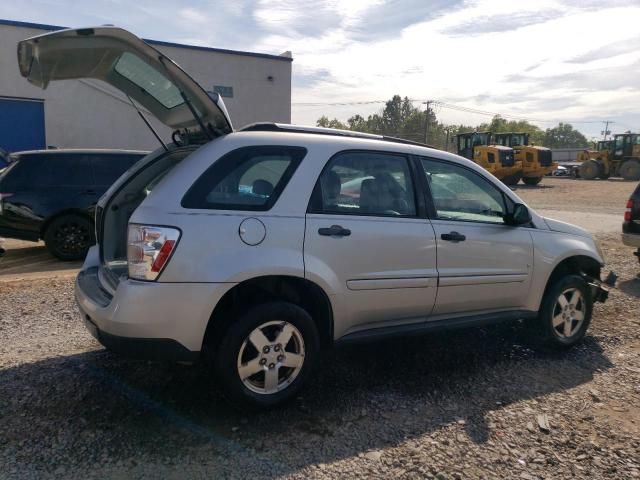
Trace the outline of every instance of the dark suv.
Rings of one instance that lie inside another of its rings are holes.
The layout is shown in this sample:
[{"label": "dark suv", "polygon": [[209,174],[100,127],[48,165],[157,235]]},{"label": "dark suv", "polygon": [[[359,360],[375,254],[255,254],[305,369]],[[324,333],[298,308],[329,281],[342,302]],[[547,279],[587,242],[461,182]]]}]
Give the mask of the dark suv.
[{"label": "dark suv", "polygon": [[76,260],[84,258],[89,247],[95,242],[93,219],[95,206],[98,200],[114,181],[148,152],[116,150],[59,150],[26,151],[12,154],[13,161],[0,175],[0,236],[33,241],[44,240],[50,253],[62,260]]},{"label": "dark suv", "polygon": [[634,254],[640,262],[640,184],[638,184],[627,203],[624,216],[622,240],[625,245],[637,248],[636,252]]}]

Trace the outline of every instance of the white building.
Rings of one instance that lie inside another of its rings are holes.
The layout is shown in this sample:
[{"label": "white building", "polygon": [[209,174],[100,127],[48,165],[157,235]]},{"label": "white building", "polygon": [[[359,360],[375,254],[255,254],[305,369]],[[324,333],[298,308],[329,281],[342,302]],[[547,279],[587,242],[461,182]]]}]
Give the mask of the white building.
[{"label": "white building", "polygon": [[[54,26],[4,20],[0,20],[0,148],[14,151],[52,146],[59,147],[151,149],[158,147],[158,143],[124,95],[101,82],[90,80],[53,81],[45,91],[30,84],[20,75],[17,62],[17,41],[62,28]],[[223,97],[235,128],[261,121],[291,123],[291,84],[292,58],[290,52],[274,55],[184,45],[152,40],[146,41],[175,61],[206,90],[219,92]],[[163,125],[151,121],[163,138],[168,139],[171,132]]]}]

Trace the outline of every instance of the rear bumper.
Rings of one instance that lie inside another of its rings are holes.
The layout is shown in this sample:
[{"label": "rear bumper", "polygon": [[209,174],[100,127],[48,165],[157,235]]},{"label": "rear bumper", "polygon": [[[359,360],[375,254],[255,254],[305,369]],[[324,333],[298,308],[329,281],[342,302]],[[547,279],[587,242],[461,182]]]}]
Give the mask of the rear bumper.
[{"label": "rear bumper", "polygon": [[198,360],[200,351],[191,351],[175,340],[170,339],[150,338],[134,338],[110,334],[100,330],[88,315],[84,313],[84,322],[87,329],[103,346],[113,352],[129,358],[135,358],[139,359],[194,362]]},{"label": "rear bumper", "polygon": [[627,233],[622,233],[622,241],[624,245],[637,248],[640,248],[640,232],[639,234]]},{"label": "rear bumper", "polygon": [[182,360],[191,361],[199,356],[208,323],[215,306],[222,297],[235,284],[141,282],[122,278],[113,295],[100,284],[99,267],[90,265],[79,273],[75,285],[75,297],[86,327],[95,338],[106,347],[118,353],[137,358]]}]

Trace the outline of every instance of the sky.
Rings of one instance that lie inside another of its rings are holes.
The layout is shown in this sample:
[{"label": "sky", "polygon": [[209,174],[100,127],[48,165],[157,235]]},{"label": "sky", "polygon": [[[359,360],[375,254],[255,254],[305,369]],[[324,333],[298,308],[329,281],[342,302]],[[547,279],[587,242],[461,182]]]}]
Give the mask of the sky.
[{"label": "sky", "polygon": [[344,120],[357,113],[365,116],[382,109],[384,101],[397,94],[414,99],[417,107],[424,108],[423,101],[432,100],[488,112],[482,114],[465,112],[435,103],[438,118],[446,123],[473,125],[490,120],[492,113],[531,120],[542,128],[549,128],[561,121],[572,123],[590,138],[600,137],[606,119],[614,122],[609,128],[615,133],[640,129],[640,0],[536,0],[531,2],[495,0],[247,0],[218,1],[202,0],[24,0],[0,2],[0,18],[74,27],[113,24],[125,28],[142,37],[188,44],[279,54],[287,50],[293,52],[292,123],[313,124],[322,114]]}]

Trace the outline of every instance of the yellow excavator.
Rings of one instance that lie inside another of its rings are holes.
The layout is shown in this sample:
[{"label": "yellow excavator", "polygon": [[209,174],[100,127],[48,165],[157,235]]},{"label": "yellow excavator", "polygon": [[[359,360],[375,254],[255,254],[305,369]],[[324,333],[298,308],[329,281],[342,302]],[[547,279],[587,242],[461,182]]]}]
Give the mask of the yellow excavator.
[{"label": "yellow excavator", "polygon": [[457,134],[457,148],[458,154],[473,161],[484,168],[506,184],[511,185],[517,184],[520,178],[522,169],[520,164],[515,160],[513,149],[505,146],[490,144],[492,136],[491,132],[475,132],[471,133]]},{"label": "yellow excavator", "polygon": [[511,147],[514,151],[514,155],[515,161],[521,164],[522,172],[522,181],[527,185],[537,185],[542,179],[546,175],[556,170],[559,164],[552,161],[551,150],[544,147],[529,145],[529,133],[519,133],[509,132],[494,134],[494,140],[496,144]]},{"label": "yellow excavator", "polygon": [[578,153],[577,161],[582,162],[578,170],[579,177],[589,180],[597,178],[606,179],[612,176],[619,176],[626,180],[640,181],[640,134],[626,133],[614,135],[613,141],[600,141],[597,145],[597,150],[587,150]]}]

